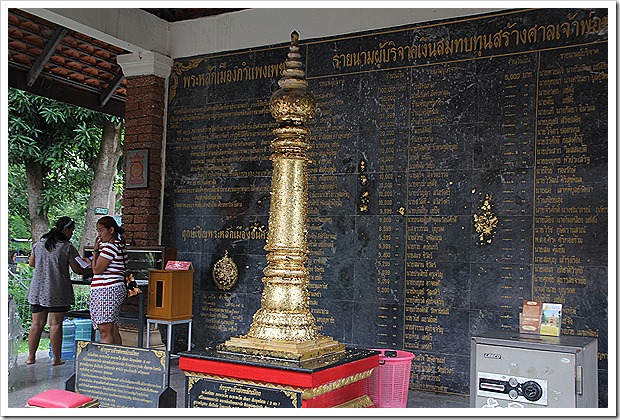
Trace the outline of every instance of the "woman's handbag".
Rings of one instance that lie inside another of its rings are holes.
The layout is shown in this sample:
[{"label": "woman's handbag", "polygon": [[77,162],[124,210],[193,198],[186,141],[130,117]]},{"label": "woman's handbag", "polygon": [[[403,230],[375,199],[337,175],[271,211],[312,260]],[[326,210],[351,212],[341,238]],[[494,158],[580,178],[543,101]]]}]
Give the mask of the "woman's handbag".
[{"label": "woman's handbag", "polygon": [[125,256],[123,256],[123,261],[125,268],[124,278],[127,291],[127,298],[135,296],[142,292],[138,285],[136,280],[134,278],[133,273],[129,272],[127,269]]},{"label": "woman's handbag", "polygon": [[142,293],[142,292],[137,283],[132,273],[125,272],[125,282],[127,290],[127,296],[128,298],[139,294]]}]

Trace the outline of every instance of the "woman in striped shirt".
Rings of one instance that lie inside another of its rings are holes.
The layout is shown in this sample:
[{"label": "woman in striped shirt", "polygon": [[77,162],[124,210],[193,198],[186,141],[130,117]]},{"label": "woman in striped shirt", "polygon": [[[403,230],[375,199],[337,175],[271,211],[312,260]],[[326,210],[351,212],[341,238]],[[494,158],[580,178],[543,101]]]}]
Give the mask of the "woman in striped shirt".
[{"label": "woman in striped shirt", "polygon": [[124,276],[126,264],[126,255],[125,248],[120,235],[126,231],[117,224],[116,220],[110,216],[104,216],[97,221],[97,230],[98,234],[95,243],[92,262],[93,276],[89,301],[89,306],[93,328],[98,329],[100,333],[100,343],[122,345],[122,340],[119,332],[118,323],[121,305],[127,294]]}]

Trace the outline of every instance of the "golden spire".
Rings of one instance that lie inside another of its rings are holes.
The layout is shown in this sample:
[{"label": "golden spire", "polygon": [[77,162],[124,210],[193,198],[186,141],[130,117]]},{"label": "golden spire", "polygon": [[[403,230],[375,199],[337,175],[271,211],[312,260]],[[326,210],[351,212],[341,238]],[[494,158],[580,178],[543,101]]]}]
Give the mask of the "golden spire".
[{"label": "golden spire", "polygon": [[269,227],[266,247],[268,264],[264,271],[261,307],[254,315],[250,330],[246,336],[232,338],[222,345],[223,350],[296,360],[306,360],[344,351],[345,347],[331,338],[319,335],[314,318],[309,309],[308,272],[306,266],[308,250],[307,245],[308,158],[306,153],[310,146],[308,139],[310,131],[304,124],[314,116],[316,107],[313,95],[308,90],[297,43],[300,35],[294,31],[291,35],[291,43],[278,89],[270,99],[270,112],[279,125],[273,131],[276,137],[271,144],[273,167]]}]

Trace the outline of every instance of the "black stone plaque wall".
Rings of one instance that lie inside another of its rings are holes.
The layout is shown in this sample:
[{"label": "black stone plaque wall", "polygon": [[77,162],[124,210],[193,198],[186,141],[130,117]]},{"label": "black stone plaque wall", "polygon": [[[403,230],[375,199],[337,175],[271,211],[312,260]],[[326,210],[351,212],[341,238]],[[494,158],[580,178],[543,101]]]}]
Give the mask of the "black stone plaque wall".
[{"label": "black stone plaque wall", "polygon": [[[607,11],[592,9],[519,10],[312,40],[301,42],[309,86],[317,100],[317,116],[312,122],[308,215],[310,306],[321,332],[351,346],[404,349],[413,351],[412,388],[469,394],[469,337],[496,329],[516,330],[523,299],[535,299],[564,304],[563,334],[599,337],[599,378],[607,378],[607,172]],[[275,124],[267,109],[289,47],[285,44],[175,60],[170,79],[163,242],[178,249],[180,259],[191,260],[195,266],[194,341],[200,349],[247,332],[260,301],[268,224],[270,179],[269,144]],[[239,267],[239,281],[230,291],[218,290],[211,278],[212,266],[227,251]],[[499,223],[490,243],[480,241],[473,222],[488,195]],[[607,406],[606,380],[601,379],[600,406]]]}]

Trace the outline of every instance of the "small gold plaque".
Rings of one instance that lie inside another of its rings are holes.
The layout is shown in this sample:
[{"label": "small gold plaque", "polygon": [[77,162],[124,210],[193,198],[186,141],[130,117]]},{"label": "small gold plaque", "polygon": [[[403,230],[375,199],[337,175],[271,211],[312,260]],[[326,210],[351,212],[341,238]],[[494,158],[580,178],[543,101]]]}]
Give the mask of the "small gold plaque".
[{"label": "small gold plaque", "polygon": [[479,234],[479,244],[482,245],[490,244],[495,236],[498,223],[498,219],[495,214],[492,202],[492,195],[487,194],[483,204],[480,209],[482,213],[473,215],[475,229],[477,234]]},{"label": "small gold plaque", "polygon": [[238,271],[237,266],[233,260],[228,255],[228,251],[225,251],[225,255],[214,264],[212,276],[215,284],[220,290],[229,290],[236,284],[238,276]]}]

